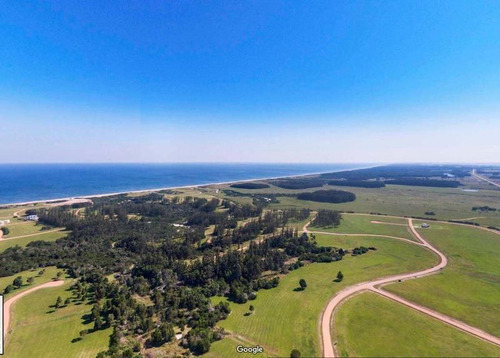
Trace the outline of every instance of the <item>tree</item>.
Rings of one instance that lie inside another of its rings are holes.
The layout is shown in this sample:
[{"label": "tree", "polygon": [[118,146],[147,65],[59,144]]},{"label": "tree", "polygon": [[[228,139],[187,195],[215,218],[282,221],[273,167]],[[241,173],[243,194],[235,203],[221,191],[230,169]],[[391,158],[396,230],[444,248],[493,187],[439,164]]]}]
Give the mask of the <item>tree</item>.
[{"label": "tree", "polygon": [[303,289],[305,289],[307,286],[307,284],[305,280],[304,279],[300,279],[299,282],[300,287]]},{"label": "tree", "polygon": [[71,302],[69,297],[65,299],[64,304],[66,306],[70,304],[70,302]]},{"label": "tree", "polygon": [[295,349],[293,349],[290,354],[290,357],[293,358],[300,358],[301,356],[301,354],[299,350]]},{"label": "tree", "polygon": [[338,271],[337,275],[336,282],[340,282],[342,281],[344,276],[342,272],[340,271]]},{"label": "tree", "polygon": [[28,277],[27,280],[28,283],[30,284],[34,282],[34,278],[32,277]]},{"label": "tree", "polygon": [[1,230],[3,234],[4,235],[8,235],[10,232],[9,228],[6,227],[2,227]]},{"label": "tree", "polygon": [[96,331],[102,329],[104,324],[102,318],[99,316],[98,316],[95,321],[94,326],[94,331]]},{"label": "tree", "polygon": [[62,276],[62,272],[60,271],[59,272],[58,271],[56,275],[58,279]]},{"label": "tree", "polygon": [[23,280],[21,276],[19,276],[15,278],[13,282],[13,286],[15,286],[17,288],[21,287],[23,283]]},{"label": "tree", "polygon": [[250,305],[249,308],[249,309],[252,313],[255,309],[253,305]]},{"label": "tree", "polygon": [[57,309],[61,306],[62,300],[60,296],[58,296],[55,304],[55,308]]},{"label": "tree", "polygon": [[171,324],[163,323],[161,325],[154,330],[151,336],[151,341],[152,345],[156,346],[160,346],[167,342],[171,341],[174,337],[175,333]]},{"label": "tree", "polygon": [[4,296],[5,295],[11,292],[14,288],[14,286],[13,285],[9,285],[7,286],[6,286],[3,292]]}]

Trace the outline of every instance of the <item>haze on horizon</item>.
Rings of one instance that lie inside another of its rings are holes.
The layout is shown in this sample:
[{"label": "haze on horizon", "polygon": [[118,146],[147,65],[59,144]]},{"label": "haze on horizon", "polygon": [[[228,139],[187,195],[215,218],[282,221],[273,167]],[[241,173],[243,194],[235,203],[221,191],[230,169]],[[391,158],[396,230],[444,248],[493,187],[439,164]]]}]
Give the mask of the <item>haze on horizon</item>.
[{"label": "haze on horizon", "polygon": [[491,1],[416,1],[412,2],[340,1],[295,2],[275,1],[198,3],[194,2],[135,1],[117,3],[66,1],[25,2],[5,1],[0,12],[0,121],[2,136],[0,143],[1,163],[30,162],[422,162],[498,162],[500,155],[500,3]]}]

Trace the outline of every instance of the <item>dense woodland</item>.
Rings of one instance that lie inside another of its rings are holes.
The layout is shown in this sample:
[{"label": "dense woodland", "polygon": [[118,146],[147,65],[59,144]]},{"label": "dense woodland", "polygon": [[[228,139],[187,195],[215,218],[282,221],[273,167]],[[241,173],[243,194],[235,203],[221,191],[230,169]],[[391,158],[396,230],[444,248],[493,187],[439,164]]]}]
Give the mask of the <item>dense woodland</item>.
[{"label": "dense woodland", "polygon": [[298,194],[297,197],[300,200],[314,201],[318,202],[339,203],[350,202],[356,200],[356,195],[350,192],[338,190],[319,190],[312,192],[306,192]]},{"label": "dense woodland", "polygon": [[[167,198],[159,193],[136,197],[119,196],[95,199],[94,205],[86,207],[84,218],[75,216],[70,206],[36,210],[41,224],[67,228],[71,233],[65,238],[52,242],[37,241],[29,243],[26,248],[12,247],[0,254],[0,276],[12,275],[21,271],[56,265],[77,280],[72,290],[77,300],[91,299],[93,303],[91,314],[93,329],[81,332],[81,336],[109,327],[113,328],[108,351],[100,353],[101,357],[133,356],[151,347],[157,347],[174,340],[174,331],[184,330],[184,336],[178,344],[196,354],[201,354],[208,351],[212,342],[223,338],[224,332],[216,327],[217,322],[226,318],[231,311],[227,303],[211,304],[210,297],[217,295],[224,296],[236,303],[245,303],[256,298],[260,289],[271,289],[279,285],[280,277],[290,270],[299,269],[306,262],[328,262],[341,260],[347,251],[330,247],[319,247],[312,236],[301,234],[286,225],[291,221],[305,221],[311,216],[308,209],[293,209],[276,211],[264,210],[262,206],[236,204],[227,200],[184,197]],[[340,220],[340,213],[322,210],[320,218]],[[211,224],[214,228],[207,238],[205,232]]]},{"label": "dense woodland", "polygon": [[331,180],[333,181],[328,181],[328,185],[337,186],[348,186],[352,187],[373,188],[378,188],[385,187],[385,183],[384,181],[376,180]]},{"label": "dense woodland", "polygon": [[423,165],[399,164],[397,165],[389,165],[363,169],[322,174],[320,177],[328,179],[349,179],[358,180],[379,179],[377,178],[386,179],[419,178],[441,178],[445,179],[450,177],[463,178],[471,175],[470,173],[474,167],[463,165]]},{"label": "dense woodland", "polygon": [[270,183],[278,187],[286,189],[304,189],[317,187],[321,187],[327,183],[319,178],[301,178],[299,179],[283,179],[270,181]]},{"label": "dense woodland", "polygon": [[230,187],[242,189],[262,189],[271,187],[267,184],[263,183],[245,182],[247,183],[238,183],[230,185]]}]

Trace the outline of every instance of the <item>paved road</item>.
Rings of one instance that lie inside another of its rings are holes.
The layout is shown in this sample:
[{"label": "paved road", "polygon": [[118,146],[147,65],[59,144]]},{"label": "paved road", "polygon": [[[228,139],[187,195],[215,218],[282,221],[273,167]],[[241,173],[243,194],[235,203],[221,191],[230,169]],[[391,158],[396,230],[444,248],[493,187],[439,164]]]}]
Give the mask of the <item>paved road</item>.
[{"label": "paved road", "polygon": [[[448,261],[445,255],[430,244],[415,230],[412,219],[408,219],[408,224],[411,231],[416,238],[420,241],[420,245],[432,251],[440,258],[440,262],[431,268],[416,272],[391,276],[366,282],[359,283],[346,288],[338,293],[331,299],[323,313],[321,319],[321,332],[324,357],[335,357],[336,353],[332,344],[331,335],[330,323],[333,312],[343,301],[356,294],[365,291],[370,291],[378,293],[397,302],[404,304],[419,311],[427,314],[468,333],[500,346],[500,340],[496,337],[464,323],[429,309],[425,307],[408,301],[380,289],[379,286],[396,281],[418,278],[438,272],[447,265]],[[307,233],[308,222],[302,230]],[[333,234],[331,233],[322,233],[325,234]]]},{"label": "paved road", "polygon": [[18,294],[10,298],[4,302],[4,334],[7,335],[9,329],[11,310],[13,305],[21,298],[31,293],[41,289],[60,286],[66,282],[62,280],[53,281],[42,284],[29,289]]}]

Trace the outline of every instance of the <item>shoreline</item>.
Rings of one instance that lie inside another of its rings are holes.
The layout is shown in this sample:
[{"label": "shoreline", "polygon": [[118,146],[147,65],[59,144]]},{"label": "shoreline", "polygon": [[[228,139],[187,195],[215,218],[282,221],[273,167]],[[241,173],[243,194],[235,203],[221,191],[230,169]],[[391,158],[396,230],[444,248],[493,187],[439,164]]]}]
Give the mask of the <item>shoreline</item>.
[{"label": "shoreline", "polygon": [[337,170],[320,172],[281,176],[236,180],[221,182],[207,183],[188,185],[167,187],[135,190],[89,195],[76,195],[71,197],[67,197],[51,199],[12,203],[0,204],[0,209],[15,206],[24,206],[42,203],[47,203],[47,204],[78,199],[86,199],[99,198],[127,194],[132,194],[154,192],[165,190],[183,189],[192,188],[198,188],[213,185],[222,185],[246,182],[281,179],[305,177],[307,176],[318,175],[329,173],[336,173],[340,172],[374,168],[385,164],[380,164],[371,166]]}]

